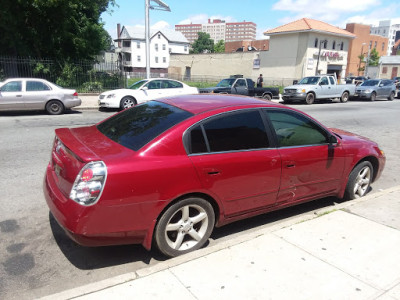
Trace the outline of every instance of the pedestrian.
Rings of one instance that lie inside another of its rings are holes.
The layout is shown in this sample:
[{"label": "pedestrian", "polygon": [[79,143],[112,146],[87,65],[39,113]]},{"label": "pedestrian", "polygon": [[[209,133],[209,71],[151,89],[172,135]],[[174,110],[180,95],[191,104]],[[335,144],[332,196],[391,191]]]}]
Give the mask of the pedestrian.
[{"label": "pedestrian", "polygon": [[263,78],[261,73],[257,80],[257,87],[263,87]]}]

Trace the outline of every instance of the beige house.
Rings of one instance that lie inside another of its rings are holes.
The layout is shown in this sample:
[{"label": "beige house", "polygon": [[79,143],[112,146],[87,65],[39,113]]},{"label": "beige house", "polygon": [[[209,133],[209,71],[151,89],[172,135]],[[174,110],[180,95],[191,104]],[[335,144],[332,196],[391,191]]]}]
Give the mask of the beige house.
[{"label": "beige house", "polygon": [[279,76],[285,78],[301,78],[307,76],[318,74],[336,73],[338,78],[344,78],[346,71],[348,47],[355,35],[347,31],[323,22],[311,19],[304,18],[265,32],[264,35],[270,36],[269,51],[260,53],[260,73],[263,73],[264,77],[270,77]]}]

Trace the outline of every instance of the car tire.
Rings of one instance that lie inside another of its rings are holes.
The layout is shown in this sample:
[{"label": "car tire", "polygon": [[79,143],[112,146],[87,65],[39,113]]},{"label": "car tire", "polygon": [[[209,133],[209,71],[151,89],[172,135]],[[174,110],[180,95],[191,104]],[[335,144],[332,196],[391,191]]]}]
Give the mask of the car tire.
[{"label": "car tire", "polygon": [[348,101],[349,97],[349,93],[347,92],[343,92],[342,96],[341,96],[340,100],[342,103],[346,103]]},{"label": "car tire", "polygon": [[261,97],[265,100],[271,101],[272,98],[270,94],[265,94]]},{"label": "car tire", "polygon": [[204,246],[208,240],[213,230],[215,222],[215,214],[212,206],[209,202],[202,198],[190,197],[177,202],[170,206],[161,216],[156,226],[154,236],[155,245],[162,254],[168,257],[175,257],[198,249]]},{"label": "car tire", "polygon": [[122,98],[120,102],[120,110],[123,110],[131,107],[137,104],[135,99],[133,97],[129,96],[126,96]]},{"label": "car tire", "polygon": [[373,178],[373,167],[371,163],[367,161],[364,161],[359,164],[351,171],[346,188],[345,193],[345,199],[352,200],[364,196],[367,192],[369,188]]},{"label": "car tire", "polygon": [[395,92],[392,91],[388,98],[389,101],[393,101],[395,97]]},{"label": "car tire", "polygon": [[308,93],[306,96],[306,103],[310,105],[314,103],[315,99],[315,95],[312,93]]},{"label": "car tire", "polygon": [[63,103],[58,100],[51,100],[46,104],[45,108],[47,112],[48,113],[52,115],[58,115],[62,114],[65,110]]},{"label": "car tire", "polygon": [[376,99],[376,93],[374,92],[371,94],[370,101],[375,101]]}]

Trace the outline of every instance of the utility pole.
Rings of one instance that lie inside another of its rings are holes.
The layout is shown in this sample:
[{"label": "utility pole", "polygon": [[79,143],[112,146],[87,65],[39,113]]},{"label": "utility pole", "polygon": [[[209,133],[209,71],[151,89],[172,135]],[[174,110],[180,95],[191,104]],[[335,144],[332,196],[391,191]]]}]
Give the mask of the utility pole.
[{"label": "utility pole", "polygon": [[[162,1],[160,0],[145,0],[145,27],[146,49],[146,75],[147,79],[150,79],[150,26],[149,9],[171,11],[169,6]],[[151,1],[156,3],[157,5],[158,6],[150,5]]]}]

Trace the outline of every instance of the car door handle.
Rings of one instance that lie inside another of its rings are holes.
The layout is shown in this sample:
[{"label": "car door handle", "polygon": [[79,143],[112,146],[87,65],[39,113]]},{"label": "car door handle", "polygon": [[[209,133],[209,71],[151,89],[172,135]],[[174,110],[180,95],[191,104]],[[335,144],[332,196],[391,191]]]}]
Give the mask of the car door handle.
[{"label": "car door handle", "polygon": [[294,168],[296,165],[294,161],[285,161],[284,164],[285,168]]},{"label": "car door handle", "polygon": [[205,168],[204,171],[206,173],[209,175],[216,175],[220,174],[220,171],[218,169],[212,168]]},{"label": "car door handle", "polygon": [[22,95],[16,95],[16,97],[22,97]]}]

